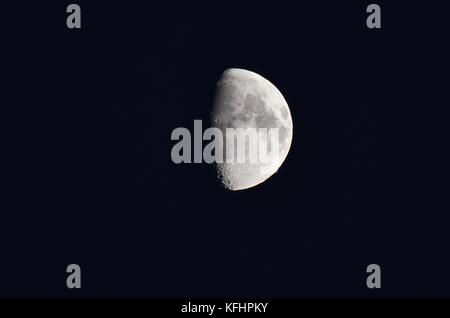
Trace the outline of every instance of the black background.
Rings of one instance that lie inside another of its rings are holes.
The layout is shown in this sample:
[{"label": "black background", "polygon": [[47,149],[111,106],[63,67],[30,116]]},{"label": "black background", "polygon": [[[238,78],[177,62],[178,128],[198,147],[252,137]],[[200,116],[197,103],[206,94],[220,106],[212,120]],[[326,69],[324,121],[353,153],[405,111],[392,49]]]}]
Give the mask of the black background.
[{"label": "black background", "polygon": [[[445,102],[439,93],[448,88],[448,74],[444,68],[448,35],[444,8],[435,4],[391,3],[377,2],[382,8],[382,30],[371,30],[366,27],[366,6],[371,2],[359,1],[244,3],[213,2],[202,4],[79,1],[82,13],[82,30],[66,28],[66,2],[2,5],[1,16],[2,85],[1,90],[4,170],[1,221],[0,296],[58,297],[63,296],[134,297],[293,297],[450,296],[448,209],[443,199],[448,190],[444,157],[448,143],[446,136]],[[221,188],[212,166],[205,164],[176,165],[170,159],[172,129],[183,126],[192,129],[194,119],[208,120],[216,82],[224,70],[231,67],[243,68],[262,74],[279,88],[290,106],[294,123],[294,139],[289,155],[278,173],[261,185],[246,191],[230,192]],[[67,290],[65,267],[74,262],[82,267],[82,290]],[[366,289],[366,267],[373,262],[382,267],[382,289]]]}]

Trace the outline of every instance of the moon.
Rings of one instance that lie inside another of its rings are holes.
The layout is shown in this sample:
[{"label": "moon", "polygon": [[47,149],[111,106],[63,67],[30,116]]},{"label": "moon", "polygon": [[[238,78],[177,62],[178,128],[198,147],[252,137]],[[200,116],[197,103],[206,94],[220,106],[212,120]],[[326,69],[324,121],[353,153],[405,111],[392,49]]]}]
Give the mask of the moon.
[{"label": "moon", "polygon": [[[257,73],[242,69],[231,68],[226,70],[218,81],[214,98],[211,116],[212,126],[221,130],[224,137],[228,128],[268,128],[278,128],[279,140],[278,155],[270,162],[259,162],[255,163],[245,162],[219,162],[215,164],[218,177],[225,188],[233,191],[251,188],[263,182],[277,172],[287,156],[292,143],[293,131],[293,124],[290,110],[286,101],[280,91],[269,81]],[[224,142],[224,152],[229,151],[230,147],[235,147]],[[253,151],[248,149],[249,143],[245,144],[246,151]]]}]

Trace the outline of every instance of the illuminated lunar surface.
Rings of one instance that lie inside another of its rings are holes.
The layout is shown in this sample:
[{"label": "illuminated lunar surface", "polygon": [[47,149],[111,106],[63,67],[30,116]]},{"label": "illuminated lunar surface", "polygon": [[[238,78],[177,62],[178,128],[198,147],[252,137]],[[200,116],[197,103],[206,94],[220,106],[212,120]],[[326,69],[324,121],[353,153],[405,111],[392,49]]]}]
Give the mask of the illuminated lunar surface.
[{"label": "illuminated lunar surface", "polygon": [[[227,69],[218,81],[213,105],[212,118],[212,126],[220,129],[225,137],[226,128],[278,128],[279,138],[279,154],[271,162],[243,163],[216,163],[218,176],[224,187],[230,190],[240,190],[253,187],[265,181],[277,171],[284,161],[290,149],[293,133],[293,123],[289,108],[282,94],[273,84],[263,77],[253,72],[241,69]],[[224,141],[224,154],[229,150],[230,144]],[[249,147],[245,143],[246,151],[255,151],[255,147]]]}]

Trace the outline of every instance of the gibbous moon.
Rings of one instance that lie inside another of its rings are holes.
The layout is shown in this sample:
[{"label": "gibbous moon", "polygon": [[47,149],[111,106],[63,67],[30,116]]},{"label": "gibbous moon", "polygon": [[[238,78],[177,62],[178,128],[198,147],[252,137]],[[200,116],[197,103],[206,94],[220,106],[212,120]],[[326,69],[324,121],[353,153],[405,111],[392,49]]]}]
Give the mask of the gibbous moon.
[{"label": "gibbous moon", "polygon": [[[279,140],[278,155],[272,162],[256,163],[243,162],[221,163],[216,163],[217,173],[224,187],[230,190],[241,190],[253,187],[265,181],[277,171],[284,161],[290,149],[293,133],[293,123],[289,108],[282,94],[273,84],[263,77],[251,71],[240,69],[227,69],[218,81],[213,104],[212,118],[212,126],[220,129],[225,137],[226,128],[278,128]],[[229,144],[224,145],[224,151],[228,151]],[[248,152],[248,144],[244,144]]]}]

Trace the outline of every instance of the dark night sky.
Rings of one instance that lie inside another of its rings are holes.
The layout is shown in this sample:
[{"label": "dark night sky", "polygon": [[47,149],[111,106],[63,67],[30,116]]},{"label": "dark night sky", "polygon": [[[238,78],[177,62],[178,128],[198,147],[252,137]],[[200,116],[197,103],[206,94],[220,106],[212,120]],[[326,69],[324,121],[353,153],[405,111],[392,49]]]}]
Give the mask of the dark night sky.
[{"label": "dark night sky", "polygon": [[[443,204],[445,178],[443,148],[448,148],[443,111],[446,104],[439,94],[449,81],[441,63],[448,34],[440,6],[376,2],[382,6],[382,30],[369,30],[365,24],[367,2],[325,1],[249,5],[213,2],[209,6],[170,4],[78,1],[82,10],[82,30],[68,30],[65,25],[67,1],[52,5],[40,3],[3,5],[1,16],[3,76],[0,99],[4,131],[5,187],[0,219],[0,296],[286,296],[290,297],[331,296],[450,296],[448,210]],[[294,123],[294,139],[288,158],[277,174],[256,188],[233,193],[222,189],[211,166],[205,164],[175,165],[170,159],[172,129],[182,126],[192,129],[194,119],[208,120],[216,82],[223,71],[230,67],[249,69],[267,78],[281,90],[291,109]],[[71,263],[81,264],[83,289],[75,291],[65,288],[66,266]],[[373,262],[382,265],[382,290],[367,290],[365,267]]]}]

